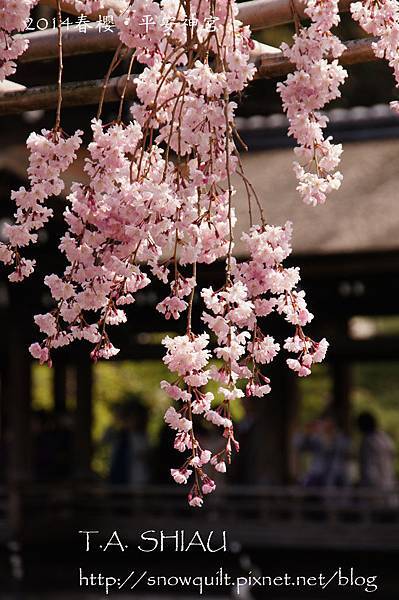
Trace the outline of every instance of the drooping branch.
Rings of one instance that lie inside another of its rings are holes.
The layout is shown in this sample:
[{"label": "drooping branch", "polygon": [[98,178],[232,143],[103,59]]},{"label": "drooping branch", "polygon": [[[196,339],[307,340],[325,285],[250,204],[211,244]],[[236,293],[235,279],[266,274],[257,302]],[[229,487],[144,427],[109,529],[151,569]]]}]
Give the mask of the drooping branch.
[{"label": "drooping branch", "polygon": [[[239,166],[234,135],[236,104],[229,100],[244,93],[256,71],[250,57],[250,31],[235,20],[235,2],[205,0],[205,18],[218,21],[210,35],[193,35],[190,27],[183,28],[181,37],[170,35],[164,45],[162,29],[153,36],[144,35],[133,10],[118,20],[122,39],[104,80],[62,84],[61,0],[57,0],[60,59],[59,85],[2,94],[7,112],[58,106],[56,128],[29,135],[29,186],[13,192],[15,222],[4,226],[5,242],[1,243],[0,260],[11,267],[10,281],[21,281],[32,273],[36,262],[23,256],[24,247],[38,242],[38,232],[54,214],[45,202],[65,189],[61,176],[71,165],[83,140],[80,129],[71,137],[60,129],[61,98],[65,106],[86,104],[121,99],[118,118],[104,125],[99,116],[91,121],[93,134],[84,168],[89,181],[73,183],[64,215],[67,229],[58,246],[68,261],[63,275],[50,274],[44,280],[56,305],[49,312],[34,316],[41,335],[29,348],[32,357],[51,366],[52,352],[81,338],[93,343],[92,360],[115,357],[119,351],[112,343],[107,329],[127,321],[124,307],[134,302],[134,294],[148,286],[155,277],[168,286],[168,294],[155,308],[167,318],[178,319],[187,310],[187,334],[163,339],[166,350],[164,360],[175,382],[161,381],[161,387],[173,402],[163,419],[175,431],[174,448],[186,454],[179,466],[169,471],[177,484],[192,483],[187,502],[199,508],[216,486],[208,471],[210,467],[224,474],[234,451],[238,451],[230,405],[244,396],[263,397],[272,391],[265,369],[283,349],[288,351],[287,367],[303,378],[311,373],[312,366],[324,360],[328,346],[327,339],[313,340],[303,328],[313,319],[299,284],[299,269],[283,265],[291,253],[292,225],[278,227],[265,223],[260,210],[261,226],[252,222],[251,200],[258,200],[250,182],[246,183],[251,221],[251,230],[242,233],[248,259],[233,262],[234,230],[234,190],[231,177]],[[301,55],[314,68],[304,95],[302,73],[296,55],[285,48],[285,56],[294,63],[300,84],[285,104],[305,116],[311,144],[295,136],[308,161],[309,151],[318,159],[313,126],[318,116],[314,108],[322,109],[342,81],[342,67],[327,62],[331,55],[340,56],[345,48],[330,31],[338,19],[338,2],[309,3],[311,22]],[[196,265],[209,265],[222,258],[226,264],[225,284],[217,291],[197,286]],[[204,448],[194,429],[193,414],[221,430],[222,445],[214,453]],[[275,311],[292,327],[292,335],[281,344],[263,330],[263,318]],[[201,318],[207,329],[201,334],[192,328],[191,313],[197,289],[205,306]],[[130,59],[128,75],[112,79],[123,43]],[[175,19],[190,19],[192,5],[189,0],[169,4]],[[121,119],[123,99],[136,96],[138,101],[132,107],[133,120],[127,124]],[[277,50],[259,56],[259,45],[253,58],[267,76],[267,65]],[[334,152],[325,152],[316,168],[331,171],[327,163],[338,164]],[[129,76],[135,57],[146,69],[131,81]],[[211,380],[217,385],[219,398],[203,389]],[[161,11],[156,2],[150,4],[157,19]],[[316,107],[306,105],[306,98],[315,99]],[[237,383],[244,379],[247,383],[245,393]],[[186,265],[192,265],[191,278],[186,275]],[[314,60],[315,48],[320,50],[321,59]],[[305,97],[303,106],[290,102]],[[218,342],[215,350],[209,346],[212,338]],[[213,358],[219,359],[217,367],[209,364]],[[331,143],[323,138],[324,150]]]},{"label": "drooping branch", "polygon": [[[239,18],[243,23],[251,26],[252,30],[257,30],[291,22],[293,19],[291,0],[251,0],[239,5]],[[90,18],[97,19],[100,15],[104,15],[108,13],[109,9],[113,9],[116,13],[120,13],[127,8],[128,2],[124,0],[106,0],[104,9],[92,14]],[[295,10],[299,16],[304,17],[304,11],[305,5],[302,0],[293,0]],[[340,5],[340,10],[344,12],[348,11],[350,5],[353,0],[341,0]],[[71,4],[62,3],[64,11],[76,15],[76,11]],[[56,7],[56,0],[41,0],[41,4]]]},{"label": "drooping branch", "polygon": [[[57,95],[56,86],[41,86],[17,91],[0,91],[0,115],[17,114],[25,111],[43,109],[54,109]],[[67,83],[63,87],[64,106],[92,105],[97,103],[100,97],[103,84],[102,80]],[[293,70],[293,65],[283,56],[281,52],[271,48],[269,52],[258,55],[260,46],[253,57],[258,67],[258,78],[274,78],[283,77]],[[347,49],[343,54],[340,61],[343,65],[350,65],[378,60],[373,52],[372,45],[374,38],[360,39],[346,42]],[[125,76],[110,79],[104,101],[109,102],[119,101],[126,81]],[[133,99],[135,95],[135,85],[129,80],[124,98]],[[68,40],[64,45],[67,54]],[[36,47],[34,51],[38,55],[39,51]],[[91,47],[88,43],[86,50]],[[111,44],[111,37],[107,43]],[[44,53],[44,46],[40,52]]]}]

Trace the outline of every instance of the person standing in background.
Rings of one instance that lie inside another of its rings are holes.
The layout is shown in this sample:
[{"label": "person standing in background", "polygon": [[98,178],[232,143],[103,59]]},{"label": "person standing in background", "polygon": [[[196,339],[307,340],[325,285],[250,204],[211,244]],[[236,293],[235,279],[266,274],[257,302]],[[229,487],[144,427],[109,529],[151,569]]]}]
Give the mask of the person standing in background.
[{"label": "person standing in background", "polygon": [[132,397],[114,408],[114,425],[106,432],[103,442],[109,445],[111,450],[109,476],[110,483],[116,485],[144,485],[148,483],[150,478],[149,453],[150,455],[147,429],[148,425],[148,409],[140,403],[138,399]]},{"label": "person standing in background", "polygon": [[392,439],[383,431],[379,429],[377,421],[374,415],[369,412],[362,412],[357,419],[357,426],[362,435],[359,453],[359,464],[360,478],[359,485],[364,487],[375,488],[384,491],[392,490],[395,486],[395,475],[394,468],[395,448]]},{"label": "person standing in background", "polygon": [[349,471],[349,463],[351,444],[351,440],[344,432],[340,430],[333,415],[327,410],[320,418],[308,424],[304,432],[296,435],[294,439],[294,446],[299,454],[305,453],[309,455],[309,465],[307,471],[300,479],[301,483],[306,487],[319,487],[326,488],[347,486],[350,482]]}]

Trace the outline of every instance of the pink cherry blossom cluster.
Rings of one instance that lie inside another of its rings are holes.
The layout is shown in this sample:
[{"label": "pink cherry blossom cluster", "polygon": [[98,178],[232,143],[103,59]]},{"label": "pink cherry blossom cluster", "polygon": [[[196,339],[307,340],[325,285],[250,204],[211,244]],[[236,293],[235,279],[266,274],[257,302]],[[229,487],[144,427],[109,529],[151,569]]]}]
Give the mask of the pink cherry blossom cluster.
[{"label": "pink cherry blossom cluster", "polygon": [[[230,404],[245,395],[240,383],[246,381],[246,395],[261,397],[271,392],[270,380],[264,373],[264,365],[271,363],[280,351],[280,344],[270,335],[264,333],[263,318],[274,312],[283,315],[286,321],[295,327],[294,336],[286,338],[284,347],[287,351],[295,353],[298,357],[286,359],[288,367],[302,377],[310,374],[312,364],[322,362],[329,346],[325,338],[318,342],[305,335],[303,329],[313,318],[306,305],[304,292],[296,289],[299,279],[299,270],[293,267],[285,268],[282,263],[291,253],[292,224],[288,223],[284,227],[256,226],[243,236],[251,259],[240,264],[233,260],[231,278],[221,290],[215,291],[211,288],[204,288],[201,293],[205,306],[202,317],[216,343],[212,353],[222,366],[210,363],[210,336],[206,334],[197,336],[189,334],[163,340],[168,352],[163,361],[179,376],[173,383],[162,382],[162,387],[170,397],[181,404],[181,410],[168,409],[164,420],[176,431],[175,448],[182,452],[190,449],[192,453],[179,469],[172,469],[172,475],[177,483],[186,483],[194,472],[195,481],[189,495],[190,505],[201,506],[204,494],[214,490],[215,484],[203,468],[209,463],[219,472],[224,472],[231,459],[233,449],[239,451],[239,445],[235,437]],[[193,431],[193,415],[199,415],[222,429],[224,441],[222,448],[212,456],[202,448]],[[212,408],[215,399],[213,394],[201,390],[212,379],[220,384],[218,391],[221,401],[216,408]]]},{"label": "pink cherry blossom cluster", "polygon": [[274,312],[282,315],[287,322],[296,328],[294,337],[285,339],[284,349],[299,355],[296,359],[287,359],[287,365],[301,376],[309,376],[311,364],[323,361],[329,345],[325,339],[316,342],[304,334],[303,327],[312,321],[313,315],[307,308],[304,291],[298,291],[297,286],[301,278],[298,267],[284,267],[283,262],[291,253],[292,224],[288,221],[283,228],[267,225],[262,227],[254,226],[248,234],[244,233],[243,238],[248,248],[250,260],[237,266],[237,277],[245,284],[254,307],[253,316],[247,323],[252,339],[249,345],[253,367],[252,376],[249,380],[249,392],[254,395],[263,395],[268,390],[261,389],[255,380],[263,378],[257,365],[271,362],[280,350],[280,345],[275,343],[273,337],[264,335],[259,320]]},{"label": "pink cherry blossom cluster", "polygon": [[203,505],[203,496],[214,491],[216,487],[215,483],[206,472],[204,467],[210,464],[218,471],[223,473],[227,470],[224,458],[225,450],[214,455],[208,450],[203,448],[195,433],[194,426],[194,417],[202,415],[209,422],[223,429],[223,437],[227,438],[226,446],[231,455],[231,445],[233,441],[238,451],[238,445],[233,436],[233,423],[226,413],[225,407],[221,406],[215,410],[211,409],[215,394],[209,392],[205,392],[200,389],[213,377],[212,371],[209,367],[209,362],[211,355],[209,348],[209,335],[205,333],[198,335],[192,334],[173,338],[166,337],[163,342],[167,349],[167,353],[163,360],[170,370],[178,374],[178,379],[171,384],[165,381],[161,381],[161,387],[172,398],[181,404],[181,408],[177,411],[174,407],[170,407],[165,414],[165,421],[176,433],[174,445],[175,449],[181,452],[190,451],[189,455],[180,467],[171,469],[171,474],[176,483],[187,484],[190,477],[193,473],[194,480],[188,498],[190,506],[199,507]]},{"label": "pink cherry blossom cluster", "polygon": [[[111,13],[114,17],[115,23],[119,30],[119,36],[121,41],[129,48],[134,48],[138,59],[145,64],[149,64],[156,58],[161,59],[161,55],[157,51],[165,34],[164,33],[162,27],[165,17],[169,11],[173,17],[177,17],[184,12],[184,9],[179,10],[179,4],[175,2],[163,2],[161,7],[159,3],[151,0],[134,0],[121,15]],[[144,27],[143,23],[149,23]],[[151,23],[151,32],[149,29]]]},{"label": "pink cherry blossom cluster", "polygon": [[[367,33],[380,38],[373,45],[373,49],[376,56],[387,60],[390,66],[393,69],[398,88],[399,86],[399,6],[396,0],[364,0],[360,2],[352,2],[350,9],[353,17]],[[390,104],[394,111],[399,113],[399,101],[395,101]]]},{"label": "pink cherry blossom cluster", "polygon": [[[161,182],[164,163],[160,153],[153,149],[144,156],[142,164],[148,175],[141,183],[137,179],[137,166],[132,163],[131,156],[142,142],[142,131],[135,122],[125,126],[117,123],[104,128],[100,120],[92,120],[93,139],[88,148],[91,157],[86,161],[85,170],[89,178],[89,184],[74,183],[68,199],[69,204],[64,214],[68,230],[61,240],[60,247],[68,262],[63,278],[53,274],[46,278],[45,282],[58,305],[53,311],[41,316],[37,324],[47,337],[42,345],[36,344],[31,347],[31,352],[45,362],[49,362],[51,348],[67,345],[75,339],[86,339],[94,344],[92,355],[93,359],[113,357],[118,351],[109,340],[107,327],[126,322],[126,316],[122,307],[134,302],[133,294],[147,285],[150,281],[138,264],[158,257],[157,249],[152,241],[162,234],[163,228],[171,225],[170,218],[175,213],[168,184]],[[98,314],[93,321],[93,312]]]},{"label": "pink cherry blossom cluster", "polygon": [[[58,244],[67,262],[63,274],[50,274],[44,279],[54,301],[54,309],[34,317],[44,339],[29,346],[31,354],[42,363],[51,364],[52,350],[82,339],[92,343],[92,360],[113,358],[118,352],[110,338],[110,328],[127,321],[126,307],[134,303],[136,294],[156,278],[168,287],[156,309],[168,319],[186,318],[185,335],[164,338],[164,362],[174,376],[174,382],[161,381],[161,387],[174,403],[165,413],[165,421],[175,432],[174,448],[185,455],[181,465],[170,470],[174,480],[181,485],[190,482],[189,505],[200,508],[204,497],[217,487],[209,469],[224,473],[239,445],[235,435],[230,404],[246,395],[260,397],[271,392],[271,383],[264,371],[282,349],[265,328],[264,319],[274,311],[294,327],[293,336],[286,339],[283,347],[296,356],[287,360],[288,367],[303,377],[310,373],[312,364],[323,360],[328,344],[325,339],[316,343],[302,331],[313,317],[307,308],[304,291],[298,291],[299,269],[282,264],[291,252],[291,224],[278,228],[265,223],[256,193],[246,179],[240,164],[234,118],[236,107],[230,95],[243,91],[256,72],[250,61],[250,31],[238,21],[235,1],[193,0],[134,0],[120,17],[116,16],[121,41],[145,67],[135,81],[138,96],[127,125],[119,118],[105,125],[100,118],[92,119],[92,137],[84,167],[86,181],[72,183],[64,215],[67,230]],[[81,131],[69,138],[59,128],[28,138],[30,187],[12,194],[17,206],[16,223],[5,227],[9,242],[0,247],[0,259],[14,266],[13,281],[29,275],[34,265],[20,257],[20,248],[36,241],[37,232],[52,215],[43,202],[63,189],[61,175],[73,161],[81,141]],[[326,98],[337,94],[337,78],[324,54],[340,45],[327,34],[332,23],[324,23],[329,11],[317,11],[318,3],[312,2],[313,35],[323,40],[323,53],[312,50],[305,35],[297,37],[298,66],[312,82],[305,90],[296,83],[286,85],[290,117],[294,112],[294,95],[299,96],[301,113],[307,125],[292,122],[303,151],[313,149],[320,176],[327,180],[334,151],[328,140],[313,141],[323,119],[315,112]],[[242,263],[233,258],[235,214],[231,176],[235,172],[245,180],[250,205],[255,196],[262,223],[242,235],[250,257]],[[205,288],[197,292],[197,269],[221,259],[226,261],[226,280],[221,289]],[[218,428],[222,437],[221,448],[212,453],[196,434],[200,420]],[[156,27],[148,33],[139,25],[144,15],[156,23],[170,19],[176,24],[170,33]],[[203,303],[202,319],[207,331],[194,332],[191,320],[196,297]],[[218,397],[205,389],[210,381],[217,382]],[[318,83],[317,101],[305,99]],[[188,23],[193,13],[198,23],[194,30]],[[206,24],[211,17],[216,24],[212,30]]]},{"label": "pink cherry blossom cluster", "polygon": [[294,163],[294,170],[299,183],[297,189],[305,203],[312,205],[323,204],[331,191],[339,189],[343,175],[337,170],[342,152],[342,146],[331,144],[331,138],[325,138],[323,132],[328,122],[328,118],[319,112],[327,103],[340,96],[339,86],[344,82],[347,74],[344,68],[338,64],[338,60],[345,48],[338,38],[331,33],[331,28],[339,23],[340,19],[339,15],[338,0],[306,0],[305,12],[311,19],[311,26],[301,28],[294,37],[294,44],[290,47],[283,42],[282,47],[283,54],[296,66],[296,71],[288,76],[286,81],[277,85],[283,102],[283,106],[290,122],[289,135],[293,136],[299,144],[295,151],[299,161]]},{"label": "pink cherry blossom cluster", "polygon": [[27,145],[29,152],[28,176],[30,185],[28,189],[22,187],[17,191],[12,193],[12,197],[17,207],[15,215],[15,224],[6,223],[3,227],[2,235],[9,241],[5,243],[0,243],[0,260],[8,265],[13,265],[14,269],[9,276],[10,281],[20,281],[29,275],[33,270],[35,262],[21,257],[20,249],[37,241],[37,233],[49,220],[54,212],[43,203],[52,196],[58,196],[64,188],[64,183],[60,176],[72,163],[76,157],[76,153],[81,143],[82,132],[78,131],[71,137],[67,137],[61,132],[43,130],[40,135],[32,132],[27,141]]},{"label": "pink cherry blossom cluster", "polygon": [[68,4],[72,4],[77,12],[82,13],[88,15],[95,11],[99,10],[104,8],[104,0],[63,0]]},{"label": "pink cherry blossom cluster", "polygon": [[[194,33],[184,25],[173,28],[173,38],[159,39],[154,36],[152,48],[143,42],[136,18],[130,20],[125,42],[135,47],[139,59],[148,66],[136,81],[138,98],[142,101],[131,112],[145,133],[156,129],[155,145],[167,145],[166,153],[176,153],[180,162],[173,166],[171,186],[178,201],[174,220],[162,245],[162,259],[151,265],[153,274],[166,283],[170,280],[170,294],[156,307],[168,318],[179,318],[182,312],[188,311],[187,335],[163,340],[168,351],[164,360],[170,370],[177,373],[178,379],[172,384],[163,383],[163,390],[182,405],[179,411],[170,408],[165,415],[166,422],[176,431],[175,448],[181,452],[189,450],[190,454],[179,469],[172,469],[172,476],[178,483],[186,483],[192,474],[193,481],[189,495],[190,506],[202,506],[203,495],[215,490],[215,484],[203,468],[210,462],[219,473],[226,471],[225,454],[230,459],[232,445],[238,446],[234,438],[228,403],[212,410],[213,394],[202,389],[214,375],[208,364],[211,357],[208,335],[195,335],[191,329],[191,310],[196,281],[196,264],[210,263],[229,254],[232,247],[231,234],[235,221],[232,199],[234,192],[229,182],[227,190],[223,185],[238,164],[233,136],[234,104],[228,99],[232,92],[241,91],[254,74],[254,67],[249,62],[250,42],[248,30],[235,20],[237,9],[233,2],[221,4],[197,1],[189,5],[199,22]],[[226,449],[214,456],[202,446],[196,435],[192,420],[202,415],[207,421],[221,428],[226,441]],[[184,24],[186,15],[183,4],[164,2],[160,5],[165,14],[159,13],[159,6],[154,3],[153,18],[157,20],[167,17]],[[210,33],[205,27],[206,20],[212,14],[216,17],[215,33]],[[186,276],[181,270],[193,264],[192,276]],[[181,48],[194,46],[196,51],[181,52]],[[234,392],[224,388],[230,400]],[[162,53],[169,55],[166,65]],[[130,10],[140,9],[139,3]]]},{"label": "pink cherry blossom cluster", "polygon": [[38,3],[38,0],[0,0],[0,83],[15,72],[16,68],[16,59],[27,49],[28,41],[15,36],[14,34],[25,30],[31,9]]}]

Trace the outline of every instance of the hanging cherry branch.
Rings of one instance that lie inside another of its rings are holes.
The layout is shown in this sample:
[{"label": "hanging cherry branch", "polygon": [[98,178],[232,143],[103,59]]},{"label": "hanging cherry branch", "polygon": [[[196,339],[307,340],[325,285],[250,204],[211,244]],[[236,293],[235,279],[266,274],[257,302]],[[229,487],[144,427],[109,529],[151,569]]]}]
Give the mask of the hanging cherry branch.
[{"label": "hanging cherry branch", "polygon": [[328,122],[328,118],[319,112],[325,105],[340,96],[339,86],[344,83],[347,73],[337,60],[345,50],[345,46],[330,30],[340,22],[338,0],[323,2],[319,0],[307,0],[305,13],[312,20],[309,27],[299,27],[292,46],[282,45],[283,54],[296,66],[296,71],[289,75],[286,82],[277,86],[283,101],[283,105],[290,122],[289,134],[295,137],[299,145],[295,150],[300,162],[294,164],[295,172],[299,182],[297,189],[306,204],[316,205],[325,202],[328,192],[339,189],[342,179],[342,174],[336,170],[339,164],[342,151],[342,145],[333,145],[330,138],[324,139],[323,130]]},{"label": "hanging cherry branch", "polygon": [[[304,291],[299,291],[300,269],[283,264],[291,253],[292,223],[277,227],[267,222],[260,202],[241,165],[235,119],[236,104],[231,98],[244,90],[257,72],[249,57],[254,46],[248,27],[239,22],[237,2],[208,0],[132,0],[121,14],[114,13],[120,41],[105,78],[97,116],[91,121],[92,137],[84,169],[89,183],[73,182],[64,214],[66,230],[58,245],[67,262],[63,275],[48,274],[44,281],[55,301],[52,311],[34,317],[43,339],[29,346],[34,358],[51,365],[53,351],[82,338],[92,343],[92,360],[115,357],[119,350],[113,346],[111,328],[127,321],[125,307],[135,302],[135,294],[158,278],[166,287],[165,295],[156,308],[167,319],[185,319],[185,335],[164,338],[164,361],[173,375],[160,385],[173,402],[164,419],[175,432],[174,446],[183,456],[170,473],[178,484],[190,484],[188,499],[191,506],[202,506],[204,496],[216,489],[210,469],[224,473],[238,449],[230,405],[245,395],[263,397],[272,391],[266,368],[282,350],[288,352],[287,366],[301,377],[309,375],[313,364],[323,361],[328,347],[327,340],[314,341],[303,330],[314,317],[307,308]],[[307,204],[322,204],[329,192],[338,188],[343,177],[337,170],[343,149],[322,134],[328,120],[319,111],[338,95],[347,73],[337,62],[346,48],[330,30],[339,23],[339,1],[306,0],[303,13],[311,19],[308,28],[298,23],[292,46],[283,45],[282,50],[296,70],[278,87],[290,122],[289,133],[298,141],[296,169],[299,193]],[[20,281],[32,273],[35,263],[23,257],[24,247],[37,242],[37,233],[53,216],[45,201],[63,191],[62,173],[71,165],[82,142],[81,130],[69,135],[62,128],[62,103],[63,45],[61,21],[61,2],[57,0],[59,65],[56,120],[53,130],[29,135],[28,184],[11,195],[17,207],[14,224],[4,226],[8,242],[0,244],[0,259],[11,268],[10,281]],[[397,70],[398,13],[396,3],[379,1],[353,4],[352,13],[367,31],[380,37],[373,48]],[[0,1],[0,27],[5,40],[1,47],[0,72],[3,79],[15,70],[15,61],[27,45],[15,42],[14,33],[23,29],[35,1],[15,0],[15,14],[11,20]],[[233,173],[243,179],[248,197],[251,230],[240,233],[249,257],[241,262],[234,256],[235,228],[235,192],[232,182]],[[129,67],[122,91],[118,117],[111,123],[103,123],[101,115],[107,87],[122,56],[128,57]],[[194,298],[198,287],[197,271],[220,259],[225,263],[225,282],[219,290],[210,287],[199,290],[203,331],[193,329]],[[213,453],[202,445],[196,432],[202,418],[221,431],[220,449]],[[293,327],[291,336],[278,342],[268,333],[266,317],[275,312]],[[132,107],[129,122],[122,121],[124,97],[137,61],[145,68],[134,80],[137,101]],[[102,1],[68,1],[77,10],[89,14],[106,6]],[[210,381],[217,382],[219,400],[205,388]]]}]

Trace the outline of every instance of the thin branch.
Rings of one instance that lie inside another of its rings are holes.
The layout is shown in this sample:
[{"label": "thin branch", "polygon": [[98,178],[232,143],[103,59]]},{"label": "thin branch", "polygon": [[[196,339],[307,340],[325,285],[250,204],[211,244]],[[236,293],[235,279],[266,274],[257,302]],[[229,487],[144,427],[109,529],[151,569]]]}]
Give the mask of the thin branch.
[{"label": "thin branch", "polygon": [[57,99],[57,104],[55,126],[55,131],[58,132],[61,126],[61,118],[62,96],[62,88],[63,66],[63,48],[62,27],[62,23],[61,4],[60,0],[57,0],[57,24],[58,58],[59,64],[57,90],[58,94]]},{"label": "thin branch", "polygon": [[120,123],[122,119],[124,100],[125,100],[127,88],[131,79],[131,75],[135,59],[135,54],[134,51],[130,59],[128,70],[125,77],[126,77],[126,81],[123,87],[123,89],[120,98],[120,102],[117,120],[118,123]]},{"label": "thin branch", "polygon": [[105,99],[106,92],[111,78],[111,76],[118,63],[120,54],[123,46],[120,42],[115,52],[111,62],[109,66],[102,85],[102,92],[100,97],[98,109],[97,114],[97,120],[101,117],[102,110]]}]

